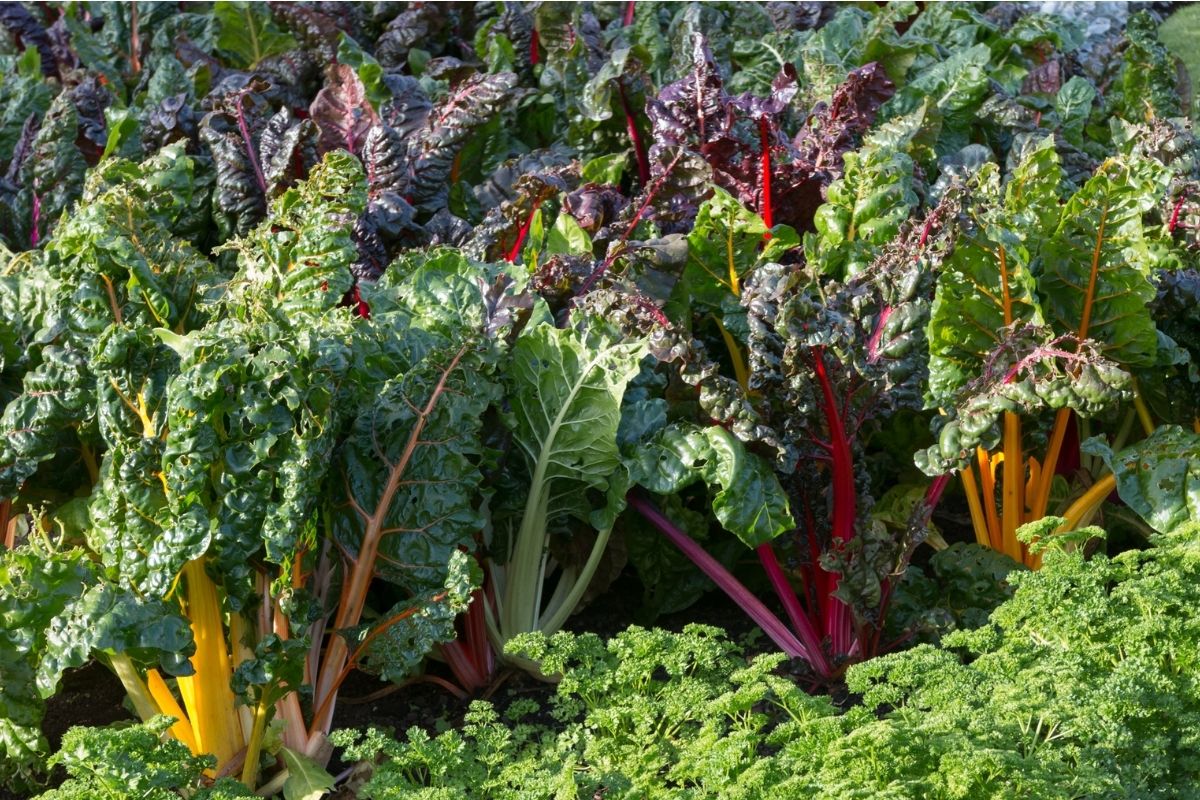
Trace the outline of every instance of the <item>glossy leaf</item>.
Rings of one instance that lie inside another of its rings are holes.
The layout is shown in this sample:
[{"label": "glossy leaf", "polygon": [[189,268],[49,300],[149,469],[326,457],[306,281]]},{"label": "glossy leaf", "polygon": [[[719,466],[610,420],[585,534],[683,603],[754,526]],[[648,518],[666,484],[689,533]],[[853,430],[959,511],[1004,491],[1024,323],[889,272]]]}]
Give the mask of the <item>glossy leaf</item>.
[{"label": "glossy leaf", "polygon": [[628,461],[631,479],[657,494],[675,494],[695,482],[703,482],[712,491],[712,507],[718,521],[751,549],[768,542],[794,527],[787,497],[769,466],[763,461],[745,449],[744,445],[722,428],[675,425],[665,429],[650,441],[638,445],[635,453]]}]

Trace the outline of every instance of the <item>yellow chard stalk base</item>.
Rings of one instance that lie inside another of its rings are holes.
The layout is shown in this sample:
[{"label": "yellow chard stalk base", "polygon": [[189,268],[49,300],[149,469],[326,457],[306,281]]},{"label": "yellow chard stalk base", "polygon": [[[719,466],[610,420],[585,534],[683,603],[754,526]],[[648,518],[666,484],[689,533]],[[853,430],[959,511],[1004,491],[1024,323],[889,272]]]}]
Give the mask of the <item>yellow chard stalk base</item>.
[{"label": "yellow chard stalk base", "polygon": [[150,669],[147,675],[147,681],[150,692],[162,713],[175,718],[177,722],[170,727],[169,732],[174,738],[188,746],[194,755],[200,753],[189,718],[183,710],[160,674],[156,669]]},{"label": "yellow chard stalk base", "polygon": [[196,674],[178,678],[178,684],[192,729],[196,752],[215,755],[219,770],[246,746],[231,685],[232,671],[216,586],[204,571],[203,560],[190,561],[182,572],[186,583],[186,613],[190,620],[196,644],[196,652],[192,659]]}]

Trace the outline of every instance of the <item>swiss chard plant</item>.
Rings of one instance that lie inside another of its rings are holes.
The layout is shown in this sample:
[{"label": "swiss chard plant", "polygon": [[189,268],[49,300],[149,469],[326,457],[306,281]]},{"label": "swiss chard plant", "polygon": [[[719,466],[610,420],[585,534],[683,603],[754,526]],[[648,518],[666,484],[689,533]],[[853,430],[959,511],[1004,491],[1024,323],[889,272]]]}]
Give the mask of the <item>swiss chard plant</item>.
[{"label": "swiss chard plant", "polygon": [[[1016,536],[1027,521],[1041,540],[1087,525],[1114,490],[1143,534],[1192,520],[1198,410],[1200,173],[1174,63],[1143,14],[1104,33],[1025,6],[692,3],[690,4],[5,3],[0,11],[0,544],[0,778],[26,789],[39,778],[44,708],[66,671],[95,660],[114,672],[142,726],[68,737],[62,798],[89,792],[88,771],[114,796],[235,796],[243,790],[302,798],[331,788],[323,769],[344,683],[355,668],[394,682],[429,680],[465,697],[490,690],[500,665],[571,683],[569,659],[541,646],[631,564],[644,583],[647,614],[684,608],[715,580],[786,654],[803,659],[808,683],[834,685],[857,663],[927,630],[935,617],[979,617],[958,586],[921,613],[898,584],[918,545],[970,518],[977,541],[1036,567],[1045,542]],[[760,700],[822,727],[843,724],[790,689],[768,657],[737,681],[757,687],[729,706],[720,689],[729,653],[696,633],[682,647],[650,635],[665,653],[637,667],[706,680],[701,707],[718,725],[679,715],[670,692],[646,707],[705,736],[736,735],[756,756]],[[589,760],[565,747],[556,792]],[[714,760],[678,772],[721,786]],[[1003,573],[999,556],[981,557],[980,574]],[[131,761],[90,766],[123,746]],[[914,630],[886,623],[895,604]],[[655,758],[698,754],[670,743]]]},{"label": "swiss chard plant", "polygon": [[[1066,198],[1059,196],[1064,177],[1052,138],[1030,142],[1003,186],[995,164],[983,164],[969,180],[959,239],[940,277],[930,325],[930,398],[946,415],[939,419],[938,443],[917,457],[921,468],[933,475],[955,468],[962,477],[978,541],[1034,566],[1038,561],[1015,539],[1018,526],[1046,515],[1060,458],[1078,459],[1078,433],[1074,441],[1075,454],[1064,452],[1073,418],[1085,421],[1129,401],[1149,434],[1154,429],[1143,400],[1138,396],[1133,372],[1179,359],[1175,346],[1159,332],[1149,303],[1155,298],[1153,236],[1146,218],[1163,201],[1170,172],[1157,160],[1135,152],[1110,158],[1084,184]],[[1113,478],[1095,474],[1096,482],[1063,513],[1071,526],[1087,520],[1113,489]],[[1041,459],[1030,454],[1025,430],[1054,412]],[[1113,431],[1119,450],[1129,430]]]}]

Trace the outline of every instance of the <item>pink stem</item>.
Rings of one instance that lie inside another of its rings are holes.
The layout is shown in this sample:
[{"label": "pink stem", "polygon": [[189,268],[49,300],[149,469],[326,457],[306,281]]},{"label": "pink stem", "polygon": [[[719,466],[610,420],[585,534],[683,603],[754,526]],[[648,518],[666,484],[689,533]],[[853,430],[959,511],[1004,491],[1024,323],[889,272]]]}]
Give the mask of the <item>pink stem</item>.
[{"label": "pink stem", "polygon": [[868,362],[874,364],[878,359],[878,348],[880,340],[886,324],[894,310],[892,306],[883,306],[879,313],[875,328],[868,342]]},{"label": "pink stem", "polygon": [[248,159],[252,165],[259,188],[265,195],[267,191],[267,184],[256,153],[252,138],[248,129],[242,104],[243,97],[239,96],[237,102],[237,123],[246,148]]},{"label": "pink stem", "polygon": [[[833,460],[833,488],[832,532],[835,543],[852,541],[855,532],[856,496],[852,457],[849,443],[833,392],[832,385],[825,366],[823,348],[815,349],[814,370],[823,395],[823,406],[830,435]],[[852,617],[849,609],[843,601],[829,593],[829,604],[825,616],[827,625],[826,632],[831,636],[834,654],[848,654],[852,636]],[[840,574],[833,574],[834,592],[840,583]]]},{"label": "pink stem", "polygon": [[630,26],[634,20],[635,10],[635,4],[634,0],[628,0],[625,7],[623,17],[623,26]]},{"label": "pink stem", "polygon": [[41,201],[38,195],[34,192],[33,196],[32,213],[32,227],[30,237],[31,247],[37,247],[40,240],[39,226]]},{"label": "pink stem", "polygon": [[[778,561],[772,544],[768,542],[756,547],[756,552],[777,596],[782,603],[796,633],[808,652],[820,655],[820,664],[813,663],[814,668],[824,676],[831,674],[820,643],[820,638],[812,621],[808,618]],[[811,664],[816,659],[810,659]]]},{"label": "pink stem", "polygon": [[[773,214],[771,192],[771,169],[770,134],[768,121],[765,116],[759,119],[759,127],[761,147],[761,154],[762,216],[765,226],[769,229],[773,227]],[[769,231],[763,235],[764,240],[770,240],[771,235]]]},{"label": "pink stem", "polygon": [[778,646],[791,657],[805,658],[818,672],[828,673],[828,664],[819,650],[811,655],[807,649],[777,616],[776,616],[727,570],[684,532],[677,527],[650,502],[633,491],[627,495],[628,503],[677,547],[743,610],[767,635]]}]

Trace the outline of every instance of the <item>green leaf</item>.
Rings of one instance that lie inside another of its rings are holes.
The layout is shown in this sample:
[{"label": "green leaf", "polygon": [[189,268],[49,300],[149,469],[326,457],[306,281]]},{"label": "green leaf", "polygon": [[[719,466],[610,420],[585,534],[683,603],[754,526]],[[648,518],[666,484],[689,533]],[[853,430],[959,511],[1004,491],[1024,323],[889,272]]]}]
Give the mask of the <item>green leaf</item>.
[{"label": "green leaf", "polygon": [[880,121],[885,122],[913,112],[928,99],[932,110],[936,110],[943,119],[943,129],[939,143],[939,153],[952,152],[969,142],[970,130],[974,123],[975,112],[987,93],[989,82],[988,68],[993,56],[987,45],[977,44],[968,48],[952,51],[949,57],[923,70],[880,110]]},{"label": "green leaf", "polygon": [[187,675],[193,672],[189,659],[195,649],[192,631],[187,619],[182,616],[177,605],[159,600],[144,600],[132,594],[104,584],[99,584],[90,588],[67,605],[62,614],[54,619],[46,632],[46,645],[37,668],[37,687],[44,698],[56,693],[63,671],[85,665],[95,652],[125,654],[135,659],[158,664],[171,675]]},{"label": "green leaf", "polygon": [[[550,536],[581,524],[601,532],[592,553],[600,551],[624,503],[624,470],[616,441],[623,395],[647,350],[645,341],[622,342],[597,321],[587,319],[584,330],[538,325],[524,334],[514,345],[506,382],[512,413],[512,431],[523,471],[513,478],[524,483],[524,509],[510,521],[515,531],[509,532],[505,562],[507,588],[501,606],[500,629],[505,637],[539,628],[544,611],[537,604]],[[589,558],[590,570],[597,565]]]},{"label": "green leaf", "polygon": [[1102,343],[1104,355],[1124,365],[1147,366],[1154,363],[1158,350],[1158,335],[1147,304],[1156,296],[1150,280],[1151,265],[1143,217],[1164,199],[1169,173],[1158,163],[1140,156],[1110,158],[1101,165],[1094,176],[1065,203],[1057,229],[1041,249],[1043,272],[1037,283],[1047,321],[1061,333],[1080,333],[1086,316],[1089,324],[1083,334]]},{"label": "green leaf", "polygon": [[1081,448],[1083,452],[1101,457],[1117,479],[1117,491],[1120,498],[1156,531],[1167,533],[1188,522],[1200,521],[1200,435],[1174,425],[1158,427],[1150,436],[1115,454],[1100,437],[1094,437],[1085,441]]},{"label": "green leaf", "polygon": [[354,283],[351,267],[359,257],[352,233],[353,223],[363,212],[367,203],[365,175],[360,161],[346,150],[332,150],[311,171],[307,180],[284,192],[271,202],[267,219],[247,236],[233,241],[221,247],[238,253],[240,271],[225,301],[231,305],[257,305],[264,311],[291,315],[320,312],[336,306]]},{"label": "green leaf", "polygon": [[913,188],[913,160],[908,154],[885,147],[875,147],[847,153],[844,158],[844,173],[842,178],[830,184],[827,190],[827,202],[818,208],[814,220],[816,233],[804,236],[804,248],[807,261],[822,273],[837,278],[852,276],[865,269],[881,246],[895,237],[918,200]]},{"label": "green leaf", "polygon": [[318,800],[335,787],[334,778],[313,760],[284,746],[279,753],[288,772],[288,776],[283,787],[284,800]]},{"label": "green leaf", "polygon": [[252,68],[265,58],[297,48],[297,44],[291,36],[277,27],[264,3],[248,2],[241,0],[218,0],[213,7],[213,20],[217,27],[216,46],[229,57],[235,67]]},{"label": "green leaf", "polygon": [[1063,84],[1056,96],[1055,103],[1055,110],[1059,120],[1059,130],[1066,141],[1078,147],[1083,147],[1083,129],[1090,115],[1097,93],[1095,88],[1086,78],[1076,75]]},{"label": "green leaf", "polygon": [[1181,89],[1175,56],[1158,40],[1156,21],[1143,10],[1129,16],[1124,31],[1127,43],[1123,55],[1123,62],[1116,92],[1110,101],[1116,112],[1129,121],[1147,120],[1156,117],[1177,117],[1182,114]]},{"label": "green leaf", "polygon": [[[1002,205],[998,169],[994,163],[984,164],[967,182],[968,197],[960,221],[959,237],[939,276],[928,329],[930,353],[929,393],[938,403],[946,406],[966,383],[981,374],[987,356],[1000,344],[1002,329],[1014,322],[1042,323],[1042,314],[1029,264],[1030,257],[1022,238],[1028,236],[1036,246],[1038,227],[1045,229],[1047,218],[1057,214],[1058,161],[1050,138],[1023,159],[1005,188]],[[999,248],[1005,248],[1006,269],[1001,271]]]},{"label": "green leaf", "polygon": [[36,682],[36,670],[47,644],[47,628],[95,579],[94,571],[85,554],[79,550],[49,555],[26,546],[0,554],[0,618],[4,623],[0,632],[0,781],[25,780],[40,771],[46,743],[40,729],[44,708]]},{"label": "green leaf", "polygon": [[788,498],[770,465],[746,450],[744,445],[723,428],[677,424],[666,428],[649,442],[639,445],[627,461],[632,480],[655,493],[673,495],[695,482],[704,482],[712,491],[712,508],[719,522],[752,549],[795,527],[789,508]]},{"label": "green leaf", "polygon": [[[479,467],[484,412],[499,394],[492,375],[494,353],[485,332],[489,322],[484,301],[485,269],[453,251],[430,254],[413,272],[399,279],[386,278],[372,297],[372,320],[356,347],[357,362],[348,384],[358,393],[349,435],[341,448],[339,493],[368,514],[380,513],[390,533],[379,544],[378,574],[416,594],[436,591],[443,586],[448,558],[461,547],[470,546],[484,522],[475,503],[482,478]],[[337,536],[348,552],[357,554],[368,520],[349,507],[335,518]],[[387,489],[392,479],[401,480],[392,490]]]},{"label": "green leaf", "polygon": [[584,181],[605,185],[619,185],[628,164],[628,156],[625,152],[606,156],[599,156],[588,161],[581,166],[581,176]]},{"label": "green leaf", "polygon": [[564,212],[559,214],[546,239],[546,254],[551,255],[561,254],[568,255],[578,255],[592,257],[592,241],[589,235],[570,214]]},{"label": "green leaf", "polygon": [[[740,295],[742,284],[757,265],[781,259],[782,255],[799,244],[798,236],[789,226],[779,225],[769,231],[761,218],[741,205],[730,193],[714,185],[711,198],[703,203],[697,213],[693,229],[688,235],[688,258],[678,292],[684,292],[694,305],[702,308],[715,309],[721,308],[726,299]],[[768,242],[764,238],[768,232],[772,235]]]}]

